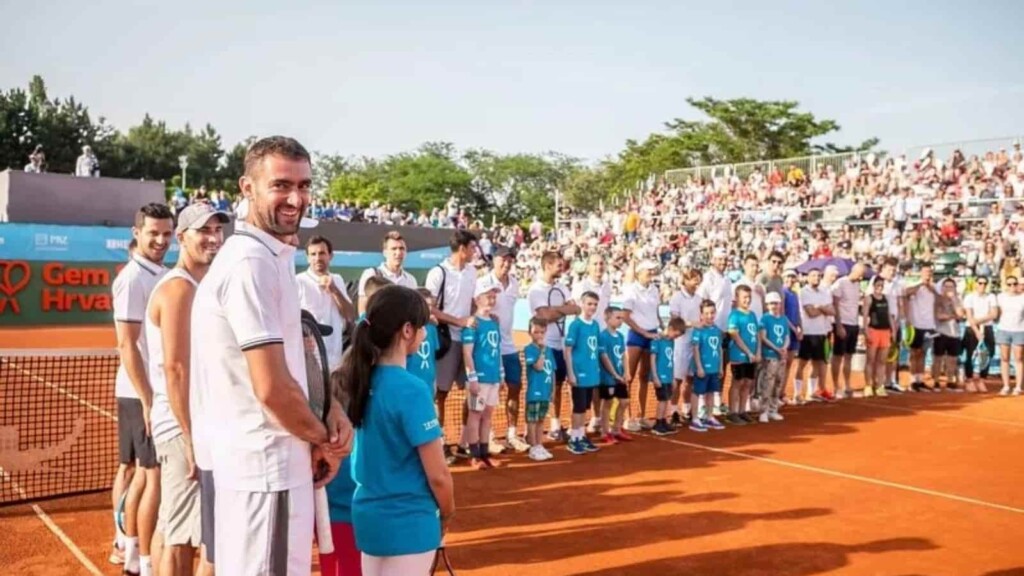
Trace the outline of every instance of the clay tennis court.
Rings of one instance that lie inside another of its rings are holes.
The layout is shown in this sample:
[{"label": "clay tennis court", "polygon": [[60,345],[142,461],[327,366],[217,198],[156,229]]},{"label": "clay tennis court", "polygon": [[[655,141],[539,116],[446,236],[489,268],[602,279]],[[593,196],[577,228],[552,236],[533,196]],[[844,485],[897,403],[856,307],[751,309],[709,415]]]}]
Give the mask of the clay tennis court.
[{"label": "clay tennis court", "polygon": [[[644,575],[653,574],[778,575],[845,574],[1005,576],[1024,573],[1024,497],[1021,446],[1024,439],[1024,399],[946,393],[905,395],[783,409],[787,421],[698,434],[685,429],[664,439],[640,434],[635,442],[603,449],[595,455],[575,456],[554,447],[555,460],[535,464],[522,455],[508,456],[502,469],[471,473],[465,465],[454,468],[458,514],[446,544],[459,575]],[[0,507],[0,563],[5,574],[120,574],[106,559],[112,534],[109,492]]]}]

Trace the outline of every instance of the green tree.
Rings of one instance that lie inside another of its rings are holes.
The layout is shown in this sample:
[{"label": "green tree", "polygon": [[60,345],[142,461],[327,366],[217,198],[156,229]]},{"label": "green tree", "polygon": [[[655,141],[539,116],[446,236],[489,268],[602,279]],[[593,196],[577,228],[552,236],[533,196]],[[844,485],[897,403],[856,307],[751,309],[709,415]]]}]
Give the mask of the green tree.
[{"label": "green tree", "polygon": [[548,222],[552,221],[555,191],[564,185],[568,179],[578,168],[579,161],[556,153],[500,155],[486,150],[469,150],[462,157],[472,177],[472,187],[476,194],[484,200],[489,209],[489,216],[502,223],[526,222],[535,214]]}]

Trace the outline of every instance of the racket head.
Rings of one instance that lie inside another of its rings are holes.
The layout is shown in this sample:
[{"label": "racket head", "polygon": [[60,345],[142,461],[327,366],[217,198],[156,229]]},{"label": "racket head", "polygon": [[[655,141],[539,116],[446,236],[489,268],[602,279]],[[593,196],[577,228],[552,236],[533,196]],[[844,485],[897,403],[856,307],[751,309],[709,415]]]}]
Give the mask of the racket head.
[{"label": "racket head", "polygon": [[127,490],[125,490],[120,497],[114,514],[116,526],[118,530],[121,534],[125,534],[125,528],[124,524],[125,520],[125,510],[127,495]]},{"label": "racket head", "polygon": [[[564,305],[566,301],[566,297],[565,294],[559,285],[554,285],[549,290],[547,299],[549,307],[558,307]],[[553,323],[563,338],[565,334],[565,317],[563,316]]]},{"label": "racket head", "polygon": [[325,424],[329,413],[331,392],[330,387],[330,373],[325,344],[322,333],[325,329],[307,312],[303,310],[302,323],[303,346],[307,379],[308,402],[311,409]]},{"label": "racket head", "polygon": [[981,371],[985,370],[989,367],[991,356],[986,345],[982,341],[973,354],[972,359],[972,363],[975,370]]}]

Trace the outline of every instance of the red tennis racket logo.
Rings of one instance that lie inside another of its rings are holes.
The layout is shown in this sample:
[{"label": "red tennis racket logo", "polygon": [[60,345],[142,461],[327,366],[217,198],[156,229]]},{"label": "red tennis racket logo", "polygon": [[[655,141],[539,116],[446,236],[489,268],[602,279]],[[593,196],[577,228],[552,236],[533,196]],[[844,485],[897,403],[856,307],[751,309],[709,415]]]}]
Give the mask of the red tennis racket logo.
[{"label": "red tennis racket logo", "polygon": [[30,277],[30,269],[28,263],[23,261],[2,261],[0,265],[0,314],[4,314],[9,309],[16,314],[20,314],[20,304],[15,296],[28,285]]}]

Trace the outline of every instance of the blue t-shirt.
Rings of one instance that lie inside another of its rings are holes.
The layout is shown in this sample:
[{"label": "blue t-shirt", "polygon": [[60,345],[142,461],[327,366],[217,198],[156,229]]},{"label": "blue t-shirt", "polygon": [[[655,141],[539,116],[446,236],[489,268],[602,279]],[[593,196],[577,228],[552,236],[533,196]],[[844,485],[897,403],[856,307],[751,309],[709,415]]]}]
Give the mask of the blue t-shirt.
[{"label": "blue t-shirt", "polygon": [[[702,367],[706,375],[721,373],[722,333],[717,326],[712,326],[694,328],[691,334],[691,345],[696,346],[699,353]],[[693,357],[692,373],[696,376],[696,356]]]},{"label": "blue t-shirt", "polygon": [[[774,316],[770,314],[766,314],[761,317],[760,328],[765,331],[766,339],[779,348],[785,350],[787,338],[790,332],[788,319],[784,316]],[[779,354],[773,349],[767,346],[763,346],[763,356],[767,359],[780,359]]]},{"label": "blue t-shirt", "polygon": [[599,339],[601,329],[596,320],[587,321],[581,318],[576,318],[568,327],[565,337],[565,347],[572,347],[572,361],[573,371],[579,387],[586,388],[597,387],[600,381]]},{"label": "blue t-shirt", "polygon": [[357,485],[352,477],[352,464],[351,455],[341,461],[339,470],[335,477],[325,488],[328,500],[330,521],[334,523],[341,523],[352,524],[351,514],[353,494]]},{"label": "blue t-shirt", "polygon": [[801,322],[801,314],[798,295],[787,288],[784,288],[782,294],[783,297],[784,313],[786,317],[793,326],[799,327]]},{"label": "blue t-shirt", "polygon": [[[599,337],[599,352],[606,355],[614,368],[619,375],[624,376],[624,362],[625,340],[621,332],[617,331],[602,330]],[[605,369],[603,363],[601,363],[601,385],[609,385],[617,383],[614,376]]]},{"label": "blue t-shirt", "polygon": [[526,402],[533,402],[550,401],[552,395],[555,365],[554,355],[550,348],[544,347],[544,370],[536,370],[534,366],[541,354],[540,350],[535,344],[531,343],[524,350],[525,361],[527,366],[527,381]]},{"label": "blue t-shirt", "polygon": [[461,334],[462,344],[473,344],[473,362],[479,383],[487,384],[500,384],[502,379],[501,374],[502,366],[501,362],[500,347],[501,342],[499,326],[498,322],[490,318],[483,318],[477,317],[475,328],[463,328]]},{"label": "blue t-shirt", "polygon": [[399,366],[376,366],[370,377],[371,396],[362,424],[356,431],[355,447],[352,453],[352,474],[356,483],[351,513],[357,547],[360,551],[373,556],[391,556],[422,553],[435,550],[441,543],[439,511],[418,453],[418,447],[441,438],[443,433],[437,418],[431,393],[421,380]]},{"label": "blue t-shirt", "polygon": [[[749,310],[745,312],[738,309],[733,309],[728,318],[728,330],[731,334],[735,329],[752,354],[756,352],[758,333],[758,322],[756,314]],[[732,363],[748,363],[752,362],[752,358],[745,354],[734,341],[729,347],[729,361]]]},{"label": "blue t-shirt", "polygon": [[426,334],[417,352],[408,355],[406,367],[410,373],[422,379],[433,392],[435,386],[436,368],[435,353],[439,345],[437,326],[430,321],[425,326]]},{"label": "blue t-shirt", "polygon": [[664,385],[673,383],[674,373],[674,341],[666,338],[651,341],[650,354],[655,357],[655,364],[654,369],[658,377],[660,384]]}]

